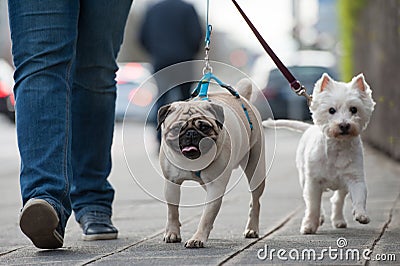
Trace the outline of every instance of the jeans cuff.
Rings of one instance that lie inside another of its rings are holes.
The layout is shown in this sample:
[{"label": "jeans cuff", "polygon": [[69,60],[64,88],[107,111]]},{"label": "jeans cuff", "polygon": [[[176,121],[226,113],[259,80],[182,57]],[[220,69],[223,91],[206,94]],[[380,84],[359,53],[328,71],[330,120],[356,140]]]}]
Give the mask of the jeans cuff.
[{"label": "jeans cuff", "polygon": [[90,212],[94,211],[103,213],[109,215],[111,218],[112,214],[112,210],[109,208],[101,206],[95,205],[91,205],[93,206],[89,206],[85,207],[78,211],[75,211],[75,218],[78,223],[82,216],[87,213]]}]

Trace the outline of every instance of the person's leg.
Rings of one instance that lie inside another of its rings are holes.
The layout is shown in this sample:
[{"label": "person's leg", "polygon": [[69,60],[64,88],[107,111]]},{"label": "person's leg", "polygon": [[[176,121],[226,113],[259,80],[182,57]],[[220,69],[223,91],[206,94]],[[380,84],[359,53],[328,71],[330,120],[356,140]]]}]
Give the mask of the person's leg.
[{"label": "person's leg", "polygon": [[183,101],[189,99],[191,95],[191,90],[193,83],[194,82],[187,82],[185,83],[184,83],[179,86],[181,95],[180,101],[181,100]]},{"label": "person's leg", "polygon": [[[156,116],[155,121],[155,126],[157,126],[158,120],[157,122],[157,117],[158,111],[161,107],[171,102],[170,99],[171,98],[170,95],[172,95],[171,90],[165,92],[160,94],[153,108],[154,108],[157,110],[154,112]],[[161,132],[161,128],[157,130],[156,135],[159,146],[161,145],[161,137],[162,139]]]},{"label": "person's leg", "polygon": [[72,97],[72,162],[74,179],[71,189],[71,200],[76,219],[78,223],[87,212],[97,212],[110,217],[112,213],[112,204],[114,196],[114,190],[107,180],[111,170],[111,148],[114,128],[116,89],[115,84],[115,73],[117,69],[116,58],[123,39],[124,29],[132,0],[81,0],[78,30],[78,38]]},{"label": "person's leg", "polygon": [[[68,218],[71,212],[69,193],[72,174],[70,161],[71,135],[70,129],[71,121],[70,107],[71,81],[71,66],[73,62],[76,42],[79,5],[78,1],[56,1],[50,0],[30,1],[8,0],[11,35],[13,44],[12,48],[14,63],[16,68],[14,76],[15,80],[14,92],[16,99],[16,124],[21,163],[20,186],[24,206],[31,199],[41,199],[51,204],[56,211],[61,224],[58,229],[62,236]],[[51,209],[42,202],[38,205],[33,204],[33,211],[23,212],[24,215],[34,215],[38,212]],[[21,216],[21,227],[30,227],[29,220]]]},{"label": "person's leg", "polygon": [[[186,82],[172,88],[160,95],[155,104],[153,108],[156,108],[157,111],[154,112],[155,115],[158,116],[157,115],[158,109],[164,105],[171,103],[175,101],[184,101],[189,99],[191,95],[191,91],[190,91],[192,84],[191,82]],[[157,130],[157,139],[159,144],[161,144],[161,130]],[[155,121],[155,125],[157,125],[156,117],[154,120]]]}]

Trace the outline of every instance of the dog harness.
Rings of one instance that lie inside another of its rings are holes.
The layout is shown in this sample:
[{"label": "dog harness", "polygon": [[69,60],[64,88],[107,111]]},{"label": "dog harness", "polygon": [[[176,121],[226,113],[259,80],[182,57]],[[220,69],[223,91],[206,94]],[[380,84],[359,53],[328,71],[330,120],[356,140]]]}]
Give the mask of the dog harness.
[{"label": "dog harness", "polygon": [[214,80],[217,84],[223,88],[225,88],[233,96],[239,100],[242,108],[248,121],[250,129],[253,130],[253,125],[249,115],[248,111],[241,98],[239,94],[233,87],[229,85],[224,83],[220,80],[213,74],[211,72],[207,72],[199,82],[197,86],[191,95],[192,99],[197,100],[203,100],[210,101],[208,97],[208,91],[211,80]]},{"label": "dog harness", "polygon": [[220,87],[224,88],[230,92],[232,96],[236,97],[239,100],[246,117],[249,123],[250,129],[253,130],[253,125],[250,118],[248,111],[240,97],[239,93],[235,89],[229,85],[224,83],[219,79],[212,73],[212,68],[209,61],[209,55],[211,39],[212,27],[209,23],[209,0],[207,0],[206,19],[206,24],[205,47],[205,59],[204,57],[205,66],[203,69],[203,76],[199,82],[197,86],[191,95],[191,99],[196,99],[205,100],[209,101],[208,94],[209,85],[212,80],[216,82]]},{"label": "dog harness", "polygon": [[[223,88],[224,88],[233,96],[239,100],[242,108],[248,121],[251,132],[253,129],[253,125],[249,115],[248,111],[241,98],[239,94],[233,87],[229,85],[224,83],[219,79],[211,72],[208,72],[204,74],[204,75],[193,92],[192,92],[191,96],[193,100],[199,100],[210,101],[210,100],[208,96],[208,91],[211,80],[214,80],[217,84]],[[201,178],[201,170],[197,171],[194,171],[193,174],[199,178]]]},{"label": "dog harness", "polygon": [[[197,100],[210,101],[208,94],[209,84],[213,81],[221,87],[227,90],[233,96],[240,101],[240,104],[248,121],[251,132],[253,129],[253,125],[249,115],[249,113],[240,96],[238,92],[231,86],[223,82],[215,76],[212,72],[212,68],[210,64],[209,57],[210,46],[212,29],[212,25],[209,24],[209,0],[207,0],[206,24],[205,47],[205,59],[204,57],[205,66],[203,69],[203,76],[192,93],[191,96],[191,100]],[[201,171],[194,171],[193,173],[200,179]]]}]

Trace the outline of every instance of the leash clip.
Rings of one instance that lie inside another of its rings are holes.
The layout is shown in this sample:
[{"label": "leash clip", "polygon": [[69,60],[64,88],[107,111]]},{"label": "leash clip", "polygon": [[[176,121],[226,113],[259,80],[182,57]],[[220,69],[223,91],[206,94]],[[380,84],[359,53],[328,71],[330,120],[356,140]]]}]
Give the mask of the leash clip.
[{"label": "leash clip", "polygon": [[300,96],[301,96],[305,97],[307,101],[307,104],[310,108],[312,100],[312,96],[307,93],[305,87],[302,86],[303,89],[297,94]]},{"label": "leash clip", "polygon": [[307,93],[307,89],[297,80],[293,81],[295,82],[290,83],[291,88],[298,96],[302,96],[306,98],[308,106],[310,106],[312,101],[312,96]]},{"label": "leash clip", "polygon": [[205,75],[207,73],[212,73],[212,68],[209,62],[210,41],[210,39],[212,31],[212,25],[207,25],[207,29],[205,43],[205,56],[204,60],[205,62],[205,66],[203,69],[203,75]]}]

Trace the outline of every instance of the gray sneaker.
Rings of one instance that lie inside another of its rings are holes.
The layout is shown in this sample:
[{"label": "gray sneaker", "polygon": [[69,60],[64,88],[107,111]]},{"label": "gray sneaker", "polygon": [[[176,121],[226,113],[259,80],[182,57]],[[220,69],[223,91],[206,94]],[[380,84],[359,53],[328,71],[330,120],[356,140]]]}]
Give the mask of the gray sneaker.
[{"label": "gray sneaker", "polygon": [[19,221],[20,227],[22,231],[33,243],[37,248],[46,249],[52,249],[61,248],[63,245],[63,234],[61,228],[59,224],[59,219],[56,211],[51,204],[46,201],[42,199],[30,199],[23,208],[21,212]]}]

